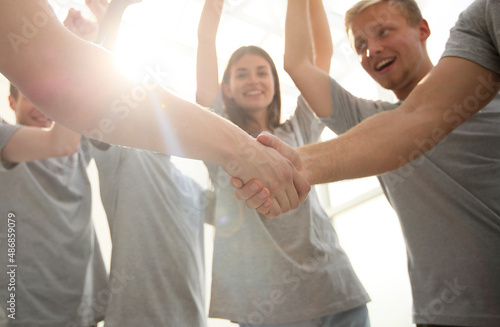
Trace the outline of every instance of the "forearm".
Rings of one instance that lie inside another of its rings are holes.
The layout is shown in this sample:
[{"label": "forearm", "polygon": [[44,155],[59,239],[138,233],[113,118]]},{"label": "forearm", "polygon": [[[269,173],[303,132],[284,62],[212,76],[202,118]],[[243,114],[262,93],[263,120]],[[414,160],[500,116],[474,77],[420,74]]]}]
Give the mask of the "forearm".
[{"label": "forearm", "polygon": [[[428,134],[423,130],[432,130],[431,125],[422,124],[420,134],[417,127],[413,126],[414,119],[409,116],[405,118],[405,114],[395,110],[391,112],[384,112],[364,121],[349,131],[332,140],[303,147],[298,149],[303,163],[303,168],[308,174],[308,180],[312,185],[381,174],[400,167],[408,162],[409,153],[415,150],[414,141],[421,135]],[[414,159],[423,152],[416,152],[417,156],[412,155]],[[412,133],[411,128],[416,128]]]},{"label": "forearm", "polygon": [[57,154],[54,156],[68,156],[73,154],[77,152],[80,145],[81,139],[81,134],[75,132],[60,125],[61,124],[54,123],[52,129],[48,132],[49,136],[52,141],[53,147],[58,155]]},{"label": "forearm", "polygon": [[[18,44],[18,48],[11,46],[7,38],[0,39],[1,51],[1,69],[5,76],[17,86],[36,107],[58,122],[82,134],[101,139],[106,142],[144,148],[155,151],[179,154],[180,150],[175,150],[164,142],[161,123],[169,125],[183,133],[195,130],[203,131],[210,120],[218,122],[213,125],[222,124],[215,116],[205,119],[210,113],[184,101],[178,99],[158,87],[153,81],[153,75],[163,73],[152,70],[138,83],[134,83],[121,76],[111,54],[78,38],[61,26],[54,16],[28,42]],[[11,15],[2,17],[2,34],[15,33],[22,36],[23,17],[32,17],[44,10],[49,14],[47,4],[41,1],[10,1],[5,4]],[[183,125],[196,126],[191,129],[180,129]],[[232,125],[223,123],[234,132]],[[204,156],[204,159],[214,160],[215,158]]]},{"label": "forearm", "polygon": [[311,183],[316,184],[381,174],[398,168],[407,164],[433,148],[449,133],[486,105],[500,90],[500,80],[499,76],[478,65],[463,59],[449,57],[441,60],[422,83],[416,87],[401,107],[395,110],[378,114],[364,121],[337,138],[328,142],[301,148],[299,152],[303,160],[304,169],[308,171]]},{"label": "forearm", "polygon": [[308,0],[289,0],[287,10],[285,25],[285,44],[284,67],[287,72],[292,78],[299,73],[303,66],[310,66],[314,64],[313,43],[312,45],[311,31],[308,14]]},{"label": "forearm", "polygon": [[110,2],[110,3],[103,17],[99,22],[99,33],[95,41],[98,44],[102,44],[106,48],[110,50],[114,50],[117,36],[123,14],[130,4],[137,2],[132,0],[114,0]]},{"label": "forearm", "polygon": [[209,107],[214,102],[219,92],[219,86],[218,65],[216,47],[216,39],[224,1],[222,0],[206,0],[200,18],[198,29],[198,46],[197,51],[196,74],[197,87],[196,92],[196,101],[201,105]]},{"label": "forearm", "polygon": [[50,129],[44,129],[36,127],[22,127],[13,134],[7,143],[3,148],[1,154],[1,158],[3,161],[15,163],[38,160],[56,157],[70,156],[77,152],[80,142],[81,137],[80,135],[57,124]]},{"label": "forearm", "polygon": [[329,73],[333,54],[333,44],[327,16],[323,4],[323,0],[309,0],[309,11],[313,41],[315,60],[315,65],[327,73]]},{"label": "forearm", "polygon": [[[330,92],[330,78],[327,71],[321,69],[315,65],[312,47],[312,41],[310,29],[307,0],[289,0],[288,4],[285,28],[285,48],[284,63],[285,69],[312,109],[319,117],[329,117],[332,108]],[[318,7],[313,9],[318,12]]]},{"label": "forearm", "polygon": [[46,13],[46,21],[28,41],[12,45],[9,38],[0,38],[0,70],[38,109],[57,122],[77,132],[108,143],[122,145],[217,163],[232,176],[239,177],[245,182],[253,178],[262,180],[285,212],[298,206],[299,200],[304,200],[310,188],[290,163],[274,150],[266,148],[232,123],[208,111],[174,96],[158,86],[153,80],[162,77],[163,73],[150,67],[139,82],[133,82],[123,77],[119,72],[111,54],[75,36],[60,24],[44,0],[18,0],[5,2],[0,15],[0,35],[23,35],[23,24],[27,17],[36,17],[41,13]]}]

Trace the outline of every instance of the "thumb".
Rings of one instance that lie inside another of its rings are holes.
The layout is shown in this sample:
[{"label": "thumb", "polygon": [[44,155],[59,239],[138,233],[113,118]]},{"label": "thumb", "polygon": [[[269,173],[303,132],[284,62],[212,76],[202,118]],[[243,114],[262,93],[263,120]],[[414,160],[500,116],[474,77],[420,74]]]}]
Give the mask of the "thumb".
[{"label": "thumb", "polygon": [[292,162],[292,163],[296,168],[300,168],[301,164],[301,161],[299,156],[295,149],[281,140],[277,137],[268,132],[263,132],[256,138],[260,143],[266,146],[270,147],[274,149],[283,156]]},{"label": "thumb", "polygon": [[269,132],[264,131],[258,135],[257,140],[258,141],[262,144],[266,146],[274,148],[277,150],[276,148],[277,144],[280,140]]}]

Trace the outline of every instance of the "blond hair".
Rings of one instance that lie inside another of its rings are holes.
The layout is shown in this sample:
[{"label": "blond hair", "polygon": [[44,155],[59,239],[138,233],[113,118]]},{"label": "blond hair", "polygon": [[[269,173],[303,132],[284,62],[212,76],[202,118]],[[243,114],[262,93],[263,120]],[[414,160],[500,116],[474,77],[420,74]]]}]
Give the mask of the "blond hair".
[{"label": "blond hair", "polygon": [[[394,14],[400,14],[404,15],[410,25],[415,27],[420,23],[423,18],[420,10],[415,0],[362,0],[358,2],[347,11],[345,17],[345,25],[347,34],[350,35],[351,28],[353,20],[362,12],[368,8],[374,5],[385,2],[394,5],[400,12],[392,12]],[[392,9],[388,9],[388,15],[391,14]]]}]

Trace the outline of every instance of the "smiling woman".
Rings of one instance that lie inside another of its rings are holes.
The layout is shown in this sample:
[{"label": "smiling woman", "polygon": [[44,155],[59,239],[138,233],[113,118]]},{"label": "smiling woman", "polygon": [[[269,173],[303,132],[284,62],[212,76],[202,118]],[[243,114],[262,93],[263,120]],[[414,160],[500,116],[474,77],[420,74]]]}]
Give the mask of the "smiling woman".
[{"label": "smiling woman", "polygon": [[228,117],[236,124],[248,132],[253,135],[258,135],[260,131],[267,130],[273,130],[280,125],[281,101],[280,85],[276,67],[273,61],[267,52],[261,48],[254,46],[242,47],[235,51],[229,60],[223,75],[222,82],[223,99]]}]

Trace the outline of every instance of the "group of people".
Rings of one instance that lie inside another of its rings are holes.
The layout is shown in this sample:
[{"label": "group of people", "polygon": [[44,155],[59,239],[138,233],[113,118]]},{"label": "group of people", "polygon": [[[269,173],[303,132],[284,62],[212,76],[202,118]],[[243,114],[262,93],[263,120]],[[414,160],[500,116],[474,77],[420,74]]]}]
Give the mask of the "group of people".
[{"label": "group of people", "polygon": [[[206,0],[199,22],[198,34],[196,106],[152,84],[136,103],[123,102],[136,85],[118,74],[111,53],[87,42],[94,41],[112,51],[122,12],[138,0],[86,0],[98,19],[98,27],[86,21],[77,11],[70,11],[65,28],[51,14],[44,0],[3,2],[0,47],[0,71],[13,83],[9,100],[18,124],[0,123],[1,185],[0,207],[3,218],[15,216],[15,291],[10,291],[8,275],[1,278],[1,326],[94,326],[103,318],[106,326],[205,326],[203,224],[210,223],[216,227],[209,316],[231,320],[241,326],[341,326],[362,327],[371,326],[366,303],[370,300],[340,245],[330,221],[310,185],[377,174],[385,194],[400,219],[408,254],[408,266],[413,298],[413,320],[419,327],[438,326],[494,327],[500,325],[500,261],[495,251],[500,248],[500,111],[497,94],[500,88],[497,20],[500,6],[495,0],[476,0],[460,17],[452,32],[442,59],[433,67],[425,46],[431,31],[414,0],[361,0],[346,12],[345,25],[364,70],[379,84],[394,93],[399,102],[369,101],[355,97],[338,84],[329,70],[333,49],[328,20],[321,0],[288,0],[285,28],[284,67],[301,93],[294,114],[284,123],[281,119],[280,85],[274,61],[264,49],[252,45],[239,48],[231,56],[219,81],[216,38],[224,0]],[[110,272],[107,279],[90,217],[90,184],[85,170],[92,157],[98,165],[102,201],[108,218],[113,246]],[[204,160],[213,184],[213,192],[201,188],[171,164],[169,154]],[[38,28],[25,42],[21,40],[23,24],[32,19]],[[340,136],[332,141],[317,143],[325,125]],[[3,267],[7,267],[12,236],[1,245]],[[0,230],[4,241],[8,239],[6,220]],[[15,306],[6,303],[15,293]]]}]

